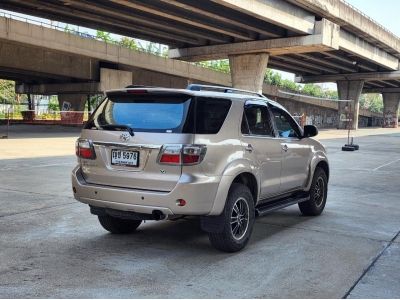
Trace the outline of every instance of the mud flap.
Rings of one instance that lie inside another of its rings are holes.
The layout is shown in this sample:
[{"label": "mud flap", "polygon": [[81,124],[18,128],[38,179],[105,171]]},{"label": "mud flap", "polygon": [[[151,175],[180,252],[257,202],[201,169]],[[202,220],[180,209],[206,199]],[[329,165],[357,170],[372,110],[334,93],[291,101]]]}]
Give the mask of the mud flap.
[{"label": "mud flap", "polygon": [[221,233],[223,230],[225,224],[225,219],[223,214],[222,214],[218,216],[204,216],[200,217],[201,229],[206,232],[211,233]]}]

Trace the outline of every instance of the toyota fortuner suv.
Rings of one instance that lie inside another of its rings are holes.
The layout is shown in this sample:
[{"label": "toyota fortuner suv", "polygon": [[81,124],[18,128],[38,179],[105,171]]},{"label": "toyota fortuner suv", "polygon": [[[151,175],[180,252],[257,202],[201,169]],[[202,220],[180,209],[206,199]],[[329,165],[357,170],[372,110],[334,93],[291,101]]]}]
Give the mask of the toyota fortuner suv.
[{"label": "toyota fortuner suv", "polygon": [[317,134],[316,127],[309,125],[302,128],[281,105],[256,93],[223,87],[192,85],[185,89],[131,87],[106,92],[106,97],[95,111],[85,126],[76,144],[78,163],[72,174],[72,185],[75,198],[90,206],[91,213],[97,215],[101,225],[111,233],[130,233],[136,230],[143,220],[168,220],[189,216],[199,216],[202,229],[208,233],[211,244],[220,250],[232,252],[242,249],[249,241],[256,217],[296,203],[303,214],[315,216],[321,214],[326,203],[329,172],[329,165],[324,147],[311,137]]}]

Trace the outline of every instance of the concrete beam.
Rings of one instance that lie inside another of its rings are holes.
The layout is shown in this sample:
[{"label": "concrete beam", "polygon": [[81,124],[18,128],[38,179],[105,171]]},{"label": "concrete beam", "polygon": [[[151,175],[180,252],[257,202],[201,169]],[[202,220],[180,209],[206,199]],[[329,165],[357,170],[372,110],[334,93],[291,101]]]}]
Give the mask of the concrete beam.
[{"label": "concrete beam", "polygon": [[307,11],[285,1],[281,0],[211,0],[214,2],[227,7],[231,8],[258,19],[278,25],[298,33],[307,34],[312,34],[314,31],[314,24],[315,16]]},{"label": "concrete beam", "polygon": [[99,82],[85,82],[83,83],[70,83],[48,84],[40,84],[36,85],[26,84],[16,84],[15,89],[16,93],[23,94],[29,94],[48,95],[71,94],[94,94],[101,93],[100,84]]},{"label": "concrete beam", "polygon": [[302,83],[335,82],[339,80],[362,80],[366,81],[385,80],[393,80],[400,79],[400,71],[392,71],[388,72],[378,72],[356,73],[351,73],[332,75],[305,76],[298,76],[295,78],[295,82]]},{"label": "concrete beam", "polygon": [[[221,21],[228,24],[241,28],[259,33],[268,37],[280,37],[285,35],[285,29],[274,26],[258,26],[260,20],[252,18],[247,19],[244,23],[239,12],[230,11],[229,15],[225,16],[219,12],[220,8],[215,4],[210,2],[208,3],[203,3],[199,1],[184,2],[175,0],[159,0],[164,3],[175,6],[188,12],[198,14],[211,19],[212,20]],[[205,4],[210,10],[206,10],[202,8],[201,4]]]},{"label": "concrete beam", "polygon": [[359,105],[359,98],[360,98],[364,82],[363,80],[352,81],[344,80],[342,81],[337,81],[337,86],[339,99],[344,100],[353,100],[350,102],[338,102],[339,124],[339,129],[344,129],[348,128],[348,121],[343,121],[350,119],[351,125],[350,123],[351,129],[358,130]]},{"label": "concrete beam", "polygon": [[2,22],[0,22],[0,65],[2,69],[17,70],[23,70],[26,72],[34,72],[50,78],[53,77],[56,79],[63,78],[73,78],[83,80],[93,80],[98,76],[96,68],[97,62],[89,58],[72,55],[58,52],[48,51],[47,49],[34,47],[15,43],[11,43],[2,39],[1,33],[3,32],[1,29]]},{"label": "concrete beam", "polygon": [[339,34],[340,28],[332,22],[325,20],[316,22],[314,34],[305,36],[284,38],[227,44],[176,49],[169,50],[169,58],[191,61],[199,61],[219,59],[225,58],[229,55],[234,55],[265,52],[272,56],[297,53],[320,52],[320,51],[339,50]]},{"label": "concrete beam", "polygon": [[[185,78],[192,80],[207,82],[212,82],[215,84],[231,86],[230,76],[226,74],[191,64],[183,61],[173,60],[151,54],[122,47],[87,38],[83,38],[77,35],[15,20],[0,17],[0,39],[18,43],[21,45],[32,46],[49,50],[56,52],[67,53],[81,58],[88,57],[94,61],[98,60],[111,62],[116,64],[120,67],[133,67]],[[85,64],[75,63],[73,71],[68,75],[78,74]],[[98,71],[98,68],[92,63],[92,71]],[[68,59],[63,61],[68,64]]]},{"label": "concrete beam", "polygon": [[100,68],[100,82],[65,83],[49,84],[40,84],[36,85],[26,84],[16,84],[16,93],[26,94],[25,93],[45,95],[77,94],[95,94],[102,93],[107,90],[123,88],[132,84],[133,73],[129,71],[113,70],[114,69]]},{"label": "concrete beam", "polygon": [[64,107],[69,107],[69,111],[83,112],[84,111],[87,98],[87,95],[83,94],[63,94],[58,96],[59,106],[60,104],[60,110],[63,110]]},{"label": "concrete beam", "polygon": [[133,77],[132,72],[127,71],[115,70],[111,69],[101,68],[100,71],[100,90],[103,91],[114,89],[120,89],[132,84],[132,81]]},{"label": "concrete beam", "polygon": [[384,93],[382,94],[383,98],[383,102],[384,106],[383,109],[384,120],[383,127],[390,128],[398,128],[399,122],[398,123],[399,115],[400,93]]},{"label": "concrete beam", "polygon": [[397,53],[400,53],[400,42],[399,38],[376,22],[368,17],[360,11],[356,9],[344,1],[320,0],[287,0],[298,6],[299,5],[321,16],[329,19],[343,27],[362,36],[369,37],[375,41],[384,45]]},{"label": "concrete beam", "polygon": [[379,87],[377,88],[365,88],[363,89],[363,93],[399,93],[400,95],[400,87],[394,88],[395,87],[389,88],[384,88],[386,87],[379,88]]},{"label": "concrete beam", "polygon": [[399,70],[399,59],[393,55],[392,55],[376,46],[370,43],[365,40],[360,38],[353,34],[341,29],[340,32],[339,48],[355,55],[384,67],[388,68],[392,70]]}]

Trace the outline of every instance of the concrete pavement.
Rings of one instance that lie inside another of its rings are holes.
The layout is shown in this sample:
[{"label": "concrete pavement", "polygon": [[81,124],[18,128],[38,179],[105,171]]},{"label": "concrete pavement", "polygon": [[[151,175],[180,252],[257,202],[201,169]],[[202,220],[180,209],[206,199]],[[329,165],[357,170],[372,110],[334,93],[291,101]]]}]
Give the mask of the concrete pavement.
[{"label": "concrete pavement", "polygon": [[[28,132],[15,132],[14,139],[0,140],[0,267],[0,297],[82,297],[143,298],[154,297],[196,298],[217,297],[337,298],[348,296],[352,298],[367,297],[400,297],[398,281],[400,252],[399,247],[400,216],[398,179],[400,175],[400,131],[369,130],[370,135],[356,138],[361,151],[350,153],[340,151],[345,138],[331,139],[335,133],[321,132],[322,141],[327,147],[332,170],[329,188],[328,203],[324,214],[317,218],[303,217],[295,206],[279,211],[257,220],[253,236],[247,248],[238,254],[225,254],[212,249],[196,218],[170,222],[147,222],[133,235],[114,236],[107,233],[100,227],[95,216],[90,215],[87,207],[72,198],[69,175],[75,163],[73,145],[77,132],[66,132],[64,139],[53,139],[54,135],[61,136],[60,131],[53,135],[46,130],[47,137],[39,134],[33,139]],[[3,151],[11,145],[17,151],[12,155]],[[24,148],[32,152],[25,156]]]}]

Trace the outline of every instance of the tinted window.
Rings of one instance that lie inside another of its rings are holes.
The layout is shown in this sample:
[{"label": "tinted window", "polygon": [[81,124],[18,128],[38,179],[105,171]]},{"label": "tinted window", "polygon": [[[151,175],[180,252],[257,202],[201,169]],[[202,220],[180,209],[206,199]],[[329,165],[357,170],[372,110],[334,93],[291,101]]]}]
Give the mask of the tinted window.
[{"label": "tinted window", "polygon": [[271,107],[271,111],[273,115],[275,124],[278,131],[279,136],[282,137],[299,137],[301,136],[298,125],[297,124],[294,120],[288,113],[281,109],[276,107]]},{"label": "tinted window", "polygon": [[197,99],[196,112],[196,133],[201,134],[214,134],[218,133],[224,122],[229,111],[231,105],[231,101],[227,99],[211,98],[205,98],[199,97]]},{"label": "tinted window", "polygon": [[186,116],[192,99],[186,95],[132,95],[122,94],[110,96],[99,108],[95,113],[92,120],[89,122],[87,127],[91,127],[95,126],[99,128],[106,125],[126,125],[130,127],[135,131],[152,132],[165,132],[178,133],[182,132],[186,120]]},{"label": "tinted window", "polygon": [[204,97],[191,98],[190,96],[182,94],[159,94],[131,95],[122,93],[120,94],[111,95],[96,110],[86,126],[86,128],[94,128],[101,129],[106,125],[122,125],[131,127],[134,131],[143,132],[189,133],[208,134],[217,134],[224,122],[231,106],[231,101],[227,99],[203,98]]},{"label": "tinted window", "polygon": [[271,127],[269,111],[268,111],[267,107],[258,105],[246,105],[244,111],[244,115],[242,121],[242,133],[245,134],[259,135],[268,136],[273,136],[273,132]]}]

